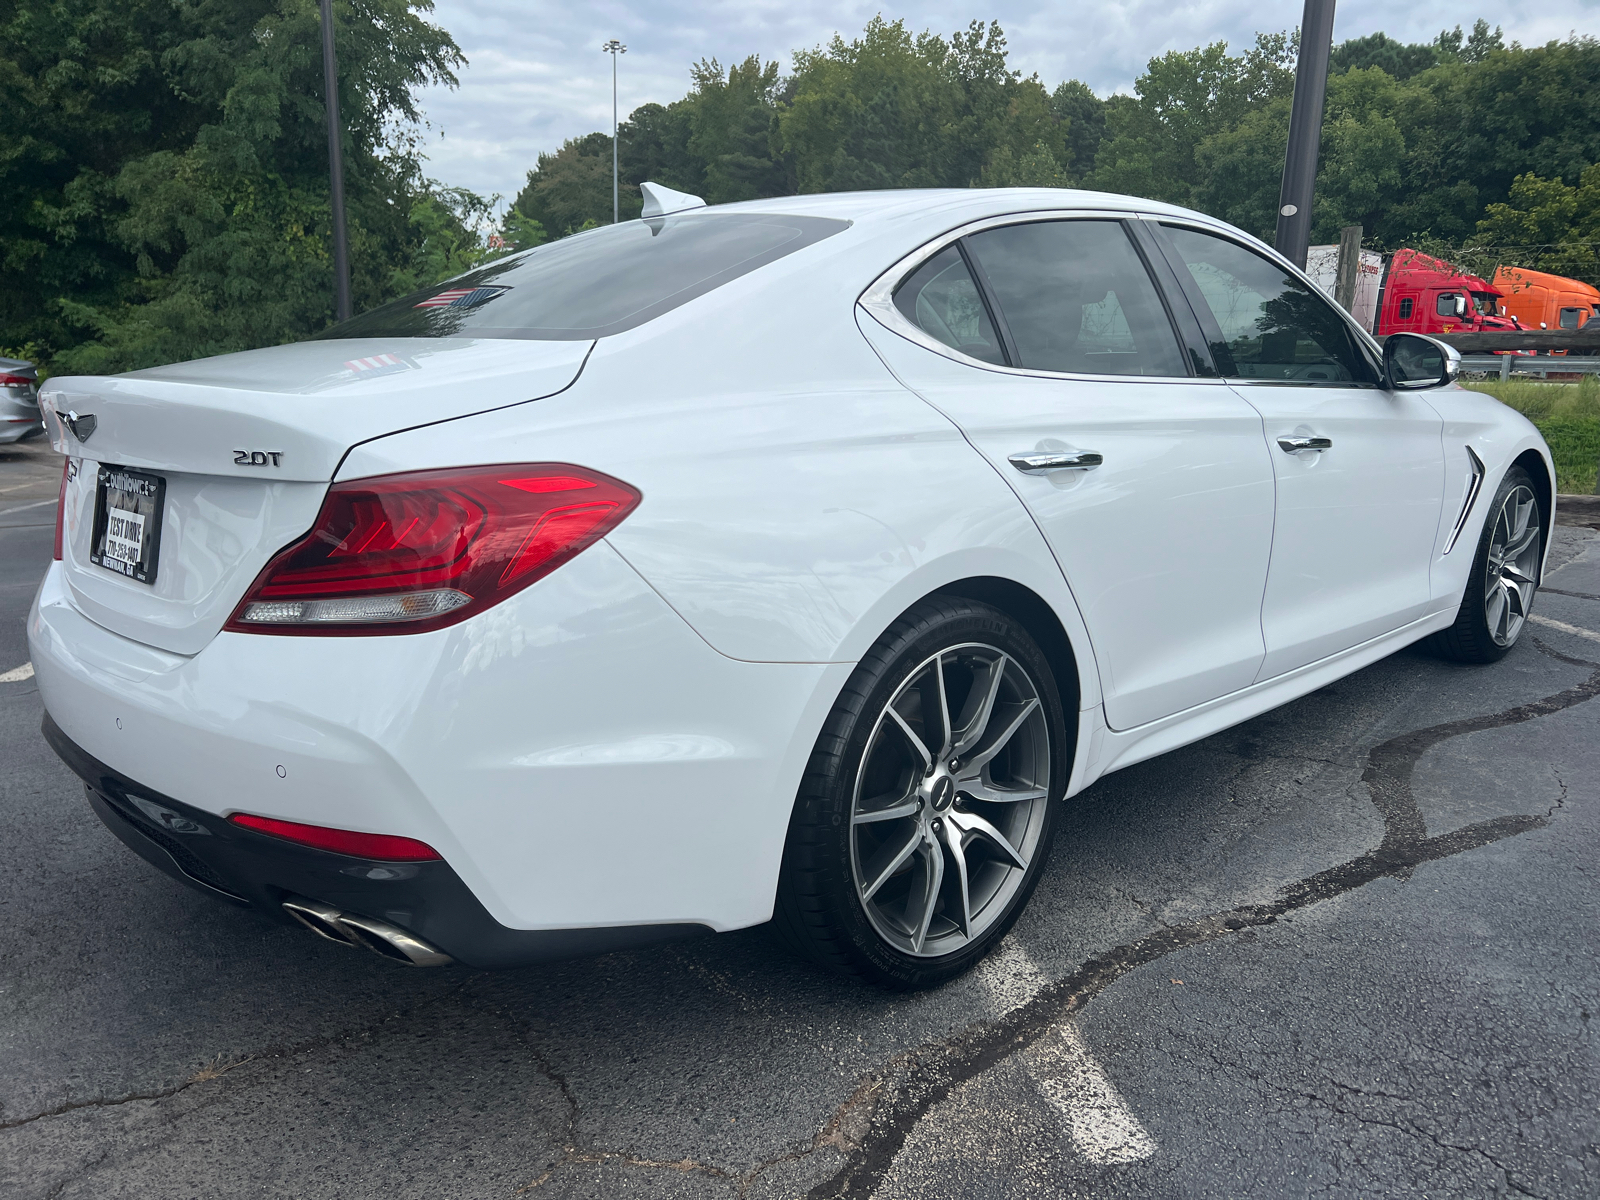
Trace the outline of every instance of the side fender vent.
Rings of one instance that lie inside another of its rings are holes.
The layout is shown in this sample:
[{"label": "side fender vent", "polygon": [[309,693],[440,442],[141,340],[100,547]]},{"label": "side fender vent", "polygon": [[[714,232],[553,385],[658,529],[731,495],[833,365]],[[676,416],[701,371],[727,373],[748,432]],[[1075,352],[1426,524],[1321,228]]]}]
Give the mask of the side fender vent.
[{"label": "side fender vent", "polygon": [[1471,474],[1462,508],[1443,550],[1443,555],[1448,555],[1454,547],[1466,526],[1470,514],[1481,490],[1486,473],[1486,469],[1482,461],[1471,446],[1466,446],[1465,450],[1468,457]]}]

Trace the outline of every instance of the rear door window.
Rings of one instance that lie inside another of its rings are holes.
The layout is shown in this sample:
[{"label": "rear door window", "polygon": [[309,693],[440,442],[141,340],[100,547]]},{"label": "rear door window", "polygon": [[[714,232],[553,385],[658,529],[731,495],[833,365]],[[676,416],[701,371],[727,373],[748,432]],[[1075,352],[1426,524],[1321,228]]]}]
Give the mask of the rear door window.
[{"label": "rear door window", "polygon": [[902,315],[923,331],[949,347],[978,360],[999,365],[1005,364],[1004,353],[983,299],[959,250],[951,245],[923,264],[896,289],[893,300]]},{"label": "rear door window", "polygon": [[1192,298],[1207,308],[1220,336],[1212,351],[1223,374],[1236,377],[1310,384],[1377,384],[1377,372],[1348,323],[1322,294],[1260,254],[1215,235],[1179,226],[1166,226],[1166,234],[1193,286]]},{"label": "rear door window", "polygon": [[1104,220],[1060,220],[1010,225],[970,235],[965,243],[995,301],[1012,346],[1014,366],[1054,372],[1169,377],[1188,376],[1178,339],[1156,288],[1121,222]]},{"label": "rear door window", "polygon": [[743,213],[687,213],[614,224],[550,243],[385,305],[325,330],[318,338],[397,337],[461,337],[545,340],[585,340],[619,333],[638,326],[720,286],[848,228],[851,222],[817,217]]}]

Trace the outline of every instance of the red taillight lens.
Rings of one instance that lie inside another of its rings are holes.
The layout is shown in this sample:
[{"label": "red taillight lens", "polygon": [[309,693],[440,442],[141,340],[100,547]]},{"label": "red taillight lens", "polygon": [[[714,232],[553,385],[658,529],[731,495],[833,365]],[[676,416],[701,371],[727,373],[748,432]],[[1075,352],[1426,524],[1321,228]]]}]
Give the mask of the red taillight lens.
[{"label": "red taillight lens", "polygon": [[609,532],[639,503],[639,493],[625,483],[591,470],[563,464],[527,464],[436,470],[342,482],[331,486],[312,531],[269,562],[226,625],[235,632],[298,634],[382,634],[435,629],[470,617],[550,573]]},{"label": "red taillight lens", "polygon": [[73,460],[69,459],[64,460],[62,475],[58,493],[57,511],[55,520],[53,556],[56,561],[62,561],[64,552],[64,518],[67,494],[67,487]]},{"label": "red taillight lens", "polygon": [[293,842],[336,853],[367,859],[387,861],[424,861],[441,860],[442,856],[426,843],[402,836],[370,834],[237,813],[228,817],[232,823]]},{"label": "red taillight lens", "polygon": [[0,373],[0,387],[32,387],[35,383],[34,378],[7,373]]}]

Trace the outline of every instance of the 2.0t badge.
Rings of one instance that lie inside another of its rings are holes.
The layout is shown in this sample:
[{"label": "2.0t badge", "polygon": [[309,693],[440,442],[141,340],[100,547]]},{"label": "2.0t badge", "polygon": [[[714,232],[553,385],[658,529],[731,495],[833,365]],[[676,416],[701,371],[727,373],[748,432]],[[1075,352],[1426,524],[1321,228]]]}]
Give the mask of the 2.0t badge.
[{"label": "2.0t badge", "polygon": [[260,451],[234,450],[234,465],[251,466],[269,466],[276,467],[280,466],[280,460],[284,452],[280,451]]}]

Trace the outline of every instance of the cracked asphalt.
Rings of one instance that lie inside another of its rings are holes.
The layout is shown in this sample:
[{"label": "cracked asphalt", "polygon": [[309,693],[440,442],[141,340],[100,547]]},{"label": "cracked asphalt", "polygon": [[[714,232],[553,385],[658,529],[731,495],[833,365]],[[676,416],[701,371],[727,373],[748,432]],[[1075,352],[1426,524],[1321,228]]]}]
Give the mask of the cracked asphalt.
[{"label": "cracked asphalt", "polygon": [[[1051,867],[1019,925],[981,969],[937,992],[907,998],[823,976],[787,957],[760,929],[649,951],[503,973],[409,970],[214,903],[153,871],[105,832],[37,732],[43,711],[32,679],[0,684],[0,837],[0,1193],[8,1197],[885,1197],[1595,1196],[1600,1193],[1600,1083],[1594,1027],[1600,1010],[1600,532],[1559,527],[1548,584],[1518,649],[1493,668],[1456,667],[1414,648],[1239,728],[1109,777],[1070,803]],[[22,618],[51,543],[52,498],[58,471],[46,447],[0,448],[0,675],[26,661]]]}]

